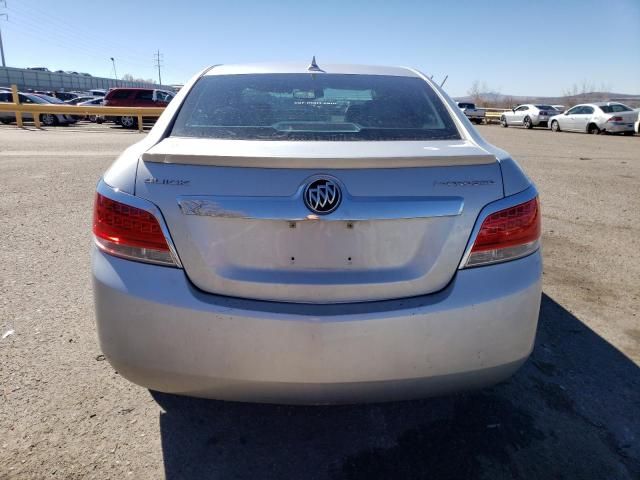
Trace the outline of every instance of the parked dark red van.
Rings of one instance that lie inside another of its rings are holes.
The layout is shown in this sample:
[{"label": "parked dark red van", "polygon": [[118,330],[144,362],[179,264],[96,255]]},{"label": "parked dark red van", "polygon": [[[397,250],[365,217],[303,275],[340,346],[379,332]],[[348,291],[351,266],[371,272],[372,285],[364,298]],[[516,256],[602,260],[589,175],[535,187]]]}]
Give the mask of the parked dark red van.
[{"label": "parked dark red van", "polygon": [[[147,88],[113,88],[104,96],[104,106],[132,107],[166,107],[176,94],[166,90]],[[119,116],[117,117],[107,117],[106,120],[114,121],[125,128],[138,128],[136,116]],[[156,120],[151,118],[143,120]]]}]

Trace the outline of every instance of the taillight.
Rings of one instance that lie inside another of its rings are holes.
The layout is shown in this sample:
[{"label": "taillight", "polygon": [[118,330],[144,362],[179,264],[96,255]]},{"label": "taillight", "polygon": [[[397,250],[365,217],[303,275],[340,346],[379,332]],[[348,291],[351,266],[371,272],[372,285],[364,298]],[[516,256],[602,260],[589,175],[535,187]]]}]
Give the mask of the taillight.
[{"label": "taillight", "polygon": [[469,256],[464,267],[476,266],[507,261],[526,256],[538,249],[541,232],[541,220],[538,196],[529,201],[491,214],[485,218],[475,240]]},{"label": "taillight", "polygon": [[623,120],[623,118],[619,116],[613,116],[608,119],[607,122],[622,122]]},{"label": "taillight", "polygon": [[157,218],[150,212],[130,205],[113,200],[96,192],[94,208],[93,231],[96,244],[100,250],[113,255],[135,260],[166,265],[176,265],[164,234]]}]

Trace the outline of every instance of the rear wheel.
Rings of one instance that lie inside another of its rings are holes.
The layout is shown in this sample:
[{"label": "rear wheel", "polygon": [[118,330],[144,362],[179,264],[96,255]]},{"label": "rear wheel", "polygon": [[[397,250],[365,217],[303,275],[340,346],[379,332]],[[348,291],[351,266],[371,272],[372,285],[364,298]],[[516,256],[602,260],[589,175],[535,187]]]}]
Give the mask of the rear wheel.
[{"label": "rear wheel", "polygon": [[551,130],[555,132],[560,132],[561,130],[558,121],[554,120],[551,124]]},{"label": "rear wheel", "polygon": [[121,116],[119,122],[122,127],[130,129],[137,128],[137,119],[131,116]]},{"label": "rear wheel", "polygon": [[531,129],[533,128],[533,124],[531,119],[528,116],[524,118],[523,125],[526,129]]},{"label": "rear wheel", "polygon": [[501,116],[500,121],[501,126],[505,128],[509,127],[508,126],[507,120],[505,116]]},{"label": "rear wheel", "polygon": [[594,134],[594,135],[598,134],[602,133],[601,132],[597,125],[593,124],[591,124],[588,126],[588,130],[587,130],[589,134]]},{"label": "rear wheel", "polygon": [[42,114],[40,117],[40,121],[46,126],[53,126],[58,125],[59,122],[56,116],[52,114]]},{"label": "rear wheel", "polygon": [[631,131],[625,131],[624,133],[623,131],[623,135],[628,136],[633,136],[635,132]]},{"label": "rear wheel", "polygon": [[7,118],[4,118],[0,119],[0,121],[1,123],[6,125],[11,123],[12,121],[12,119]]}]

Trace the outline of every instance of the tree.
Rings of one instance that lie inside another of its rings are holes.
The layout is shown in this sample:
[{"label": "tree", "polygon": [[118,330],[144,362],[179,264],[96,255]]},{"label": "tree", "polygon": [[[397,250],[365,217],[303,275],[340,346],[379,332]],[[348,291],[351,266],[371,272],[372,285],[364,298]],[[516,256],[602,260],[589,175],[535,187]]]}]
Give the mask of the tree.
[{"label": "tree", "polygon": [[479,80],[475,80],[472,84],[467,93],[474,103],[478,105],[483,101],[482,97],[483,89],[487,85],[481,84]]},{"label": "tree", "polygon": [[155,83],[153,79],[149,79],[137,78],[132,75],[128,73],[127,73],[122,76],[122,80],[125,81],[137,82],[144,83],[153,84]]},{"label": "tree", "polygon": [[485,81],[474,80],[467,93],[468,95],[476,106],[483,107],[497,107],[502,101],[502,96],[499,91],[500,90],[490,88]]}]

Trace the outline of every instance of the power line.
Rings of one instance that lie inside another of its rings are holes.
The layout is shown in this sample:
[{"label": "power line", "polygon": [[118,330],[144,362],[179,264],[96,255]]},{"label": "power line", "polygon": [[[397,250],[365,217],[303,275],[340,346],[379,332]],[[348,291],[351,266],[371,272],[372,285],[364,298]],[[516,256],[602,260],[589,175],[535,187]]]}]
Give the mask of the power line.
[{"label": "power line", "polygon": [[[110,49],[118,49],[118,58],[128,57],[131,61],[130,63],[143,63],[145,55],[135,49],[130,43],[124,42],[120,42],[117,37],[110,35],[102,34],[97,32],[95,26],[89,26],[82,23],[72,24],[50,12],[45,13],[39,8],[35,8],[23,3],[18,6],[14,5],[7,9],[14,13],[14,17],[18,17],[24,21],[28,19],[31,23],[36,23],[39,29],[46,28],[48,34],[61,34],[73,39],[77,43],[87,45],[87,40],[102,47],[106,46]],[[5,0],[0,0],[1,3]]]},{"label": "power line", "polygon": [[162,85],[161,74],[161,64],[163,56],[158,49],[156,53],[154,55],[154,61],[158,71],[158,81],[159,85]]}]

